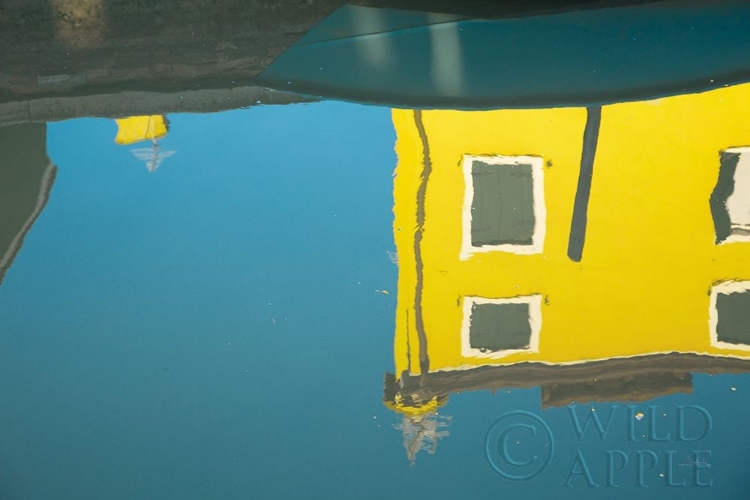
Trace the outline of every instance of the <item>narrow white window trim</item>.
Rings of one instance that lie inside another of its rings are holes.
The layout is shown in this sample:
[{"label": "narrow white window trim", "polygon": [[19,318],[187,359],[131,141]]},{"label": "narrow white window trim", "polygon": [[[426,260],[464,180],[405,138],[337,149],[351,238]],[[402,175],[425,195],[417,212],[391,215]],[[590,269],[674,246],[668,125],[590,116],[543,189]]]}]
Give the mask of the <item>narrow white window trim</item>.
[{"label": "narrow white window trim", "polygon": [[[542,253],[546,232],[546,209],[544,195],[544,181],[543,158],[535,156],[506,156],[498,155],[486,156],[464,155],[462,165],[465,187],[462,215],[462,245],[460,255],[460,260],[468,260],[474,253],[503,252],[526,255]],[[474,188],[472,174],[473,161],[480,161],[489,165],[508,166],[523,164],[530,164],[532,168],[533,204],[535,223],[531,245],[502,244],[498,245],[486,245],[478,247],[472,245],[471,229],[472,219],[472,206],[474,195]]]},{"label": "narrow white window trim", "polygon": [[[733,179],[734,185],[734,192],[729,198],[726,203],[727,212],[730,217],[732,232],[721,244],[740,242],[750,242],[750,234],[741,234],[750,231],[750,219],[748,212],[748,207],[750,204],[750,147],[737,147],[725,149],[725,152],[739,154],[740,156],[735,174]],[[743,221],[738,223],[737,217],[741,217]]]},{"label": "narrow white window trim", "polygon": [[717,328],[719,319],[718,317],[717,300],[719,294],[726,294],[750,291],[750,281],[728,281],[713,286],[711,290],[709,312],[709,319],[710,341],[711,346],[721,349],[728,349],[735,350],[750,351],[750,345],[730,343],[719,341]]},{"label": "narrow white window trim", "polygon": [[[508,298],[490,298],[471,296],[464,296],[463,301],[463,315],[461,331],[461,340],[462,356],[466,358],[476,358],[497,359],[520,353],[539,353],[539,343],[542,320],[541,308],[542,304],[542,294],[533,295]],[[482,304],[528,304],[530,329],[529,347],[525,349],[512,349],[488,352],[472,347],[470,338],[472,306]]]}]

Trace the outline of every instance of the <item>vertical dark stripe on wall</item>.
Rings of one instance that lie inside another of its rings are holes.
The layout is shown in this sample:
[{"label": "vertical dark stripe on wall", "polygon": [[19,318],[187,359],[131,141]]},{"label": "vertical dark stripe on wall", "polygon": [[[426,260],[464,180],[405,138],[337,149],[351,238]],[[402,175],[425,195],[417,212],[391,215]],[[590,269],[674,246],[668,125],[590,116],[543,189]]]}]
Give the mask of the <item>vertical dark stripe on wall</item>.
[{"label": "vertical dark stripe on wall", "polygon": [[422,118],[422,110],[414,110],[414,119],[423,147],[423,169],[417,194],[417,223],[414,238],[414,250],[416,266],[416,288],[414,308],[415,312],[415,322],[419,343],[419,351],[420,369],[422,381],[426,381],[426,376],[429,371],[429,357],[427,347],[427,339],[424,327],[422,307],[423,275],[423,265],[421,249],[425,218],[425,203],[427,184],[432,168],[428,141]]},{"label": "vertical dark stripe on wall", "polygon": [[601,119],[601,106],[587,108],[587,119],[584,134],[580,170],[571,226],[568,249],[568,257],[577,263],[581,260],[585,241],[587,225],[587,214],[592,182],[593,170]]},{"label": "vertical dark stripe on wall", "polygon": [[412,357],[410,337],[411,333],[409,330],[409,308],[406,311],[406,341],[407,359],[407,363],[406,374],[407,376],[411,373],[412,369]]}]

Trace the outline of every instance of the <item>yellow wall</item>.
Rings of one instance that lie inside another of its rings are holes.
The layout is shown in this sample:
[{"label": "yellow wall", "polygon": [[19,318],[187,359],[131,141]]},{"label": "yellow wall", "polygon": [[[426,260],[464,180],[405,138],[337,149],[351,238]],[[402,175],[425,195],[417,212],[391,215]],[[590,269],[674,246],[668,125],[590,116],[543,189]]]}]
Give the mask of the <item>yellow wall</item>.
[{"label": "yellow wall", "polygon": [[118,131],[115,141],[117,144],[126,145],[148,140],[155,140],[165,136],[168,132],[168,128],[166,118],[161,115],[153,115],[149,116],[140,116],[117,119]]},{"label": "yellow wall", "polygon": [[[720,150],[750,144],[750,84],[693,95],[685,95],[653,101],[604,106],[595,160],[586,239],[582,261],[576,264],[566,256],[580,163],[586,109],[507,110],[484,112],[428,111],[420,113],[433,168],[427,183],[423,239],[421,244],[424,284],[421,300],[431,371],[472,365],[511,363],[529,360],[558,363],[673,351],[749,356],[747,351],[722,351],[709,345],[709,288],[716,282],[731,279],[750,280],[750,243],[714,244],[715,232],[708,200],[718,178]],[[466,261],[459,260],[464,183],[461,162],[463,155],[541,156],[544,161],[544,184],[547,228],[543,254],[519,255],[502,252],[475,254]],[[418,346],[414,312],[416,275],[414,240],[418,189],[424,165],[424,145],[412,110],[393,110],[393,119],[398,138],[396,148],[399,159],[394,184],[394,230],[399,259],[399,287],[395,349],[397,375],[409,366],[407,339],[411,355],[411,373],[419,373]],[[539,353],[521,353],[491,360],[461,356],[462,296],[501,298],[534,294],[544,295]]]}]

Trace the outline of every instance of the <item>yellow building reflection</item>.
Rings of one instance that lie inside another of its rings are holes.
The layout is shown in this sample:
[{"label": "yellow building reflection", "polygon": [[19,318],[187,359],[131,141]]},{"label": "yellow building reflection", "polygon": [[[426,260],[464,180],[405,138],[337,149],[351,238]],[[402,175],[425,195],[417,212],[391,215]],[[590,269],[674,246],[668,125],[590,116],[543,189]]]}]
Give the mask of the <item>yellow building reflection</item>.
[{"label": "yellow building reflection", "polygon": [[523,109],[480,112],[393,110],[398,159],[394,184],[394,232],[399,264],[398,300],[394,348],[395,375],[386,374],[385,404],[405,415],[436,412],[434,402],[459,391],[542,386],[543,406],[616,399],[645,400],[669,392],[692,392],[691,373],[750,372],[750,119],[750,85],[739,85],[703,93],[592,108]]},{"label": "yellow building reflection", "polygon": [[49,0],[53,15],[56,39],[67,48],[74,49],[96,48],[106,43],[107,39],[106,26],[106,9],[103,0]]},{"label": "yellow building reflection", "polygon": [[118,130],[115,140],[116,144],[127,145],[149,140],[150,141],[155,141],[167,135],[168,129],[168,120],[162,115],[153,115],[149,116],[139,116],[116,119]]},{"label": "yellow building reflection", "polygon": [[121,145],[128,145],[148,141],[152,142],[152,147],[146,147],[131,149],[131,153],[138,159],[144,162],[148,170],[153,173],[160,165],[164,159],[174,155],[175,151],[161,149],[157,141],[166,136],[169,130],[169,121],[164,115],[151,115],[149,116],[139,116],[116,119],[118,131],[114,142]]}]

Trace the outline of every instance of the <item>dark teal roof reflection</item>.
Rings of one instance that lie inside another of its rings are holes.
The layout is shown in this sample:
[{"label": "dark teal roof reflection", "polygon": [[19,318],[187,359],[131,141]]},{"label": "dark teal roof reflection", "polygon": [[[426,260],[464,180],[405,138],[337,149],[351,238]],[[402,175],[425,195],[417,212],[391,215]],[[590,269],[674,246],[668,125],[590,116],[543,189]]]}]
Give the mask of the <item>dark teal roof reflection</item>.
[{"label": "dark teal roof reflection", "polygon": [[580,106],[653,98],[714,88],[750,81],[750,3],[734,0],[672,0],[602,8],[599,3],[561,12],[524,13],[489,19],[457,14],[441,14],[369,7],[346,6],[334,13],[278,58],[256,81],[259,85],[320,97],[381,104],[396,107],[475,109],[523,107]]}]

